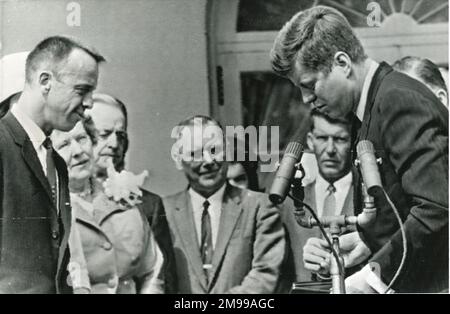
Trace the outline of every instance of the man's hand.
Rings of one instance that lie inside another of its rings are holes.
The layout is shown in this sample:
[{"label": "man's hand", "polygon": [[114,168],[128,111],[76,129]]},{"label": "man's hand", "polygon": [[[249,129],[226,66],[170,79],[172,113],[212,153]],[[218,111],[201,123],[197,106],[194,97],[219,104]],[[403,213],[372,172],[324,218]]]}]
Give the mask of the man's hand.
[{"label": "man's hand", "polygon": [[[330,263],[332,256],[328,243],[324,239],[314,238],[309,238],[303,249],[303,260],[305,268],[313,272],[317,272],[321,274],[328,274],[330,267]],[[344,265],[346,268],[354,266],[364,261],[370,256],[371,252],[370,250],[360,238],[358,232],[351,232],[353,233],[346,234],[339,237],[341,254],[344,260]]]},{"label": "man's hand", "polygon": [[328,274],[330,266],[331,254],[328,243],[324,239],[316,238],[309,238],[306,243],[303,249],[303,261],[305,268],[313,272],[324,274]]},{"label": "man's hand", "polygon": [[341,253],[344,260],[344,264],[346,268],[352,267],[359,264],[363,262],[371,255],[371,251],[361,239],[359,236],[358,232],[353,232],[340,236],[339,238]]}]

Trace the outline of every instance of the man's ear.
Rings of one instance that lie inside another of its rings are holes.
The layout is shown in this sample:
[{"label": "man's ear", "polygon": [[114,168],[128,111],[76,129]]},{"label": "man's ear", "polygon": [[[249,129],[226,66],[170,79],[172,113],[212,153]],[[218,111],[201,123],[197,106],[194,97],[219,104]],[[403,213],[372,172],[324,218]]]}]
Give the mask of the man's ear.
[{"label": "man's ear", "polygon": [[310,151],[314,151],[313,148],[313,134],[310,132],[308,132],[307,137],[307,144],[308,148]]},{"label": "man's ear", "polygon": [[51,80],[53,76],[50,72],[46,71],[44,71],[39,74],[38,81],[40,87],[43,94],[48,94],[51,88]]},{"label": "man's ear", "polygon": [[438,89],[436,92],[436,94],[442,103],[447,107],[448,107],[448,96],[447,92],[443,89]]},{"label": "man's ear", "polygon": [[335,53],[333,61],[333,66],[341,67],[347,77],[349,77],[351,73],[352,66],[352,62],[350,57],[349,57],[347,53],[340,51],[339,51]]}]

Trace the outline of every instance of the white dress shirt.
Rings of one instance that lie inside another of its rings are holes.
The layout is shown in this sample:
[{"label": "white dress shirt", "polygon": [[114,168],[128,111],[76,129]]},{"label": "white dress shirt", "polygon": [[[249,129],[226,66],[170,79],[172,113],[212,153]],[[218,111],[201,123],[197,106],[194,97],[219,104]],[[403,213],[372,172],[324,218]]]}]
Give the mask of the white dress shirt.
[{"label": "white dress shirt", "polygon": [[[333,183],[336,190],[334,194],[336,201],[335,215],[340,215],[342,212],[345,200],[347,196],[352,185],[352,174],[350,171],[348,174]],[[330,184],[330,183],[323,178],[319,173],[316,178],[315,189],[316,207],[318,216],[321,217],[323,212],[324,201],[329,192],[327,190]]]},{"label": "white dress shirt", "polygon": [[191,188],[190,187],[188,191],[190,195],[193,212],[194,220],[199,246],[201,245],[201,223],[203,211],[204,209],[203,204],[207,199],[210,204],[208,210],[210,216],[211,222],[212,241],[213,249],[215,248],[220,221],[220,217],[222,208],[224,192],[225,192],[226,184],[224,184],[220,189],[213,194],[213,195],[206,199]]},{"label": "white dress shirt", "polygon": [[362,89],[360,98],[357,109],[356,110],[356,115],[358,119],[362,122],[363,121],[364,113],[366,107],[369,90],[371,84],[376,71],[378,69],[379,65],[376,61],[369,59],[370,65],[369,70],[365,78]]},{"label": "white dress shirt", "polygon": [[47,175],[47,169],[46,158],[47,152],[43,144],[46,138],[45,134],[39,126],[21,109],[19,105],[14,105],[11,112],[25,131],[29,138],[36,152],[41,165],[45,175]]}]

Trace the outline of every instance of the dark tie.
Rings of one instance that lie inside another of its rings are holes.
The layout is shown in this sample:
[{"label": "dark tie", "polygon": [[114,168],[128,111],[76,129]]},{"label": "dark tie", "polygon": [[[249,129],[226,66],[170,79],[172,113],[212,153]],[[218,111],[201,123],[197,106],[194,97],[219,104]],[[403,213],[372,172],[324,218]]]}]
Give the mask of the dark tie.
[{"label": "dark tie", "polygon": [[58,208],[57,203],[57,180],[56,175],[57,175],[55,166],[53,158],[53,148],[51,140],[47,137],[45,141],[44,140],[43,145],[46,149],[46,163],[47,177],[51,188],[52,198],[53,201],[56,207],[57,208]]},{"label": "dark tie", "polygon": [[209,271],[212,267],[212,252],[213,254],[212,238],[211,221],[210,216],[208,210],[210,203],[206,200],[203,204],[203,210],[201,224],[201,254],[203,266],[204,271],[208,282],[209,280]]},{"label": "dark tie", "polygon": [[336,210],[336,200],[335,196],[336,188],[332,185],[334,184],[330,184],[327,189],[327,193],[325,198],[323,207],[322,216],[335,216]]}]

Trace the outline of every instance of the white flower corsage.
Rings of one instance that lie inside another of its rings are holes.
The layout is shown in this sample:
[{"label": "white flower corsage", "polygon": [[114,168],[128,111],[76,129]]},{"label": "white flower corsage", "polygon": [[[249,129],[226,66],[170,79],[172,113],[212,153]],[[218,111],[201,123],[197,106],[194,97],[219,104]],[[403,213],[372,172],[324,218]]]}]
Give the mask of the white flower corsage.
[{"label": "white flower corsage", "polygon": [[123,170],[121,172],[117,172],[111,164],[107,169],[108,177],[103,184],[104,192],[108,198],[128,208],[132,208],[141,203],[142,203],[142,188],[146,178],[148,177],[148,171],[144,171],[137,175],[131,172]]}]

